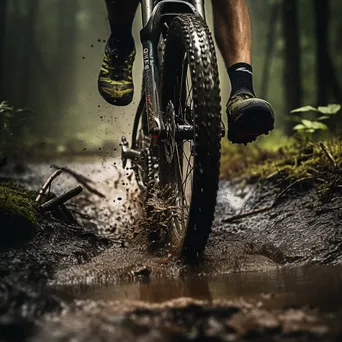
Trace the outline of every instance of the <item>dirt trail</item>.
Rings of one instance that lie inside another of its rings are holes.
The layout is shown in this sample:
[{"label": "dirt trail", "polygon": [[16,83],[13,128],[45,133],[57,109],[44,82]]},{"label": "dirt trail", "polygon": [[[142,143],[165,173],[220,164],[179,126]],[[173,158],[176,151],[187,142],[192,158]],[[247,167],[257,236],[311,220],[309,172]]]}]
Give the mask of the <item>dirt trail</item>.
[{"label": "dirt trail", "polygon": [[[240,293],[241,284],[235,283],[236,290],[231,297],[221,296],[213,298],[207,290],[208,279],[226,278],[234,272],[260,272],[270,278],[285,266],[308,264],[340,264],[342,259],[341,197],[337,195],[322,203],[314,189],[296,188],[288,192],[276,207],[266,212],[228,223],[224,219],[238,213],[270,205],[276,196],[272,184],[249,184],[242,188],[240,184],[221,182],[215,221],[203,262],[195,267],[184,266],[175,260],[154,257],[146,252],[145,246],[131,239],[136,232],[135,224],[140,208],[133,177],[128,170],[121,171],[113,166],[114,159],[100,162],[57,163],[75,170],[94,180],[97,189],[107,195],[104,199],[86,192],[68,205],[80,223],[79,231],[46,224],[44,231],[23,249],[1,251],[0,273],[5,275],[0,285],[0,294],[7,296],[0,307],[0,338],[4,330],[7,334],[4,340],[12,341],[12,330],[23,324],[28,327],[23,337],[34,336],[33,341],[70,341],[74,338],[79,341],[135,340],[144,341],[190,340],[231,341],[253,337],[258,339],[269,338],[277,339],[298,338],[311,341],[322,337],[333,338],[338,332],[336,321],[340,308],[325,312],[296,308],[310,302],[292,303],[289,308],[264,306],[269,292],[277,293],[280,289],[268,287],[264,283],[258,294],[266,297],[250,297],[248,292]],[[49,165],[36,164],[15,175],[22,185],[37,189],[51,172]],[[58,193],[75,184],[73,177],[63,176],[53,187]],[[102,293],[103,288],[116,289],[124,298],[113,297],[106,299],[96,298],[94,293]],[[151,289],[163,304],[149,304],[140,301],[151,301]],[[156,289],[163,287],[175,296],[163,298]],[[190,297],[207,300],[199,303],[194,299],[175,299],[179,297]],[[171,286],[161,279],[174,279],[176,286]],[[143,288],[145,283],[145,295],[133,295]],[[89,297],[79,287],[91,289]],[[46,312],[52,312],[41,321],[41,315]],[[25,317],[22,324],[14,317]],[[203,280],[186,282],[186,278]],[[196,287],[203,289],[196,296]],[[247,281],[254,283],[252,275]],[[221,286],[233,286],[224,282]],[[174,290],[180,286],[182,291]],[[32,279],[25,283],[24,279]]]}]

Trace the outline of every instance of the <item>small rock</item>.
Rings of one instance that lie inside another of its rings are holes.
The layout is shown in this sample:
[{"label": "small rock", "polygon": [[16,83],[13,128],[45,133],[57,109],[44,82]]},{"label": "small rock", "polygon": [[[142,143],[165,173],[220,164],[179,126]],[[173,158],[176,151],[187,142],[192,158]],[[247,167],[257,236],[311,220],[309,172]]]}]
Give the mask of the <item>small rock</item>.
[{"label": "small rock", "polygon": [[151,272],[151,271],[148,267],[144,266],[139,266],[134,270],[133,269],[132,274],[137,277],[144,277],[148,278],[150,276]]},{"label": "small rock", "polygon": [[105,318],[105,321],[106,323],[118,325],[123,323],[126,318],[124,315],[112,315],[114,316],[109,316]]}]

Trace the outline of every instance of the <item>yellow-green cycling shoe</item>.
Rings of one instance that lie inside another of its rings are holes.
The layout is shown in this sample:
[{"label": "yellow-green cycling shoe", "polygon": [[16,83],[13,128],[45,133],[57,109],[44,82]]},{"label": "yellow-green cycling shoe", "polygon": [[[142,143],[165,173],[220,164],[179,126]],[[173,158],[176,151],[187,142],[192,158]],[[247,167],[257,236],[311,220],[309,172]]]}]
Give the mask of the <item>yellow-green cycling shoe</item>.
[{"label": "yellow-green cycling shoe", "polygon": [[135,57],[135,49],[129,52],[121,51],[121,49],[115,48],[111,48],[108,40],[106,45],[104,58],[98,80],[98,88],[101,95],[108,103],[118,106],[125,106],[131,103],[133,98],[134,90],[132,75],[132,70]]}]

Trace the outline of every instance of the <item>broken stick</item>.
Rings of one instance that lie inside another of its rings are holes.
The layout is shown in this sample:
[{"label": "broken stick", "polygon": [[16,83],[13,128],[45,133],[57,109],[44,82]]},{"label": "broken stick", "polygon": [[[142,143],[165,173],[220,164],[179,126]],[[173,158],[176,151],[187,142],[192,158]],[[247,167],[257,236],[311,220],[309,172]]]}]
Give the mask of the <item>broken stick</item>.
[{"label": "broken stick", "polygon": [[94,184],[94,182],[90,179],[66,167],[60,167],[56,165],[52,165],[50,166],[56,169],[61,169],[66,173],[67,173],[73,177],[81,184],[90,192],[102,198],[105,198],[106,196],[100,192],[96,189],[95,189],[88,183]]},{"label": "broken stick", "polygon": [[83,190],[82,185],[78,185],[78,186],[54,198],[46,202],[39,207],[43,212],[48,212],[55,209],[56,208],[67,201],[81,193]]},{"label": "broken stick", "polygon": [[61,168],[57,168],[59,169],[53,173],[47,180],[41,188],[39,189],[38,194],[35,200],[35,202],[39,202],[44,194],[46,193],[46,191],[55,179],[61,174],[63,170]]},{"label": "broken stick", "polygon": [[323,142],[320,142],[319,144],[321,148],[334,168],[337,168],[337,164],[334,158],[330,152],[329,152],[327,148]]},{"label": "broken stick", "polygon": [[250,216],[268,211],[269,210],[273,207],[273,204],[269,206],[253,210],[243,213],[233,216],[226,218],[221,221],[224,223],[228,223],[234,221],[238,219],[244,218]]}]

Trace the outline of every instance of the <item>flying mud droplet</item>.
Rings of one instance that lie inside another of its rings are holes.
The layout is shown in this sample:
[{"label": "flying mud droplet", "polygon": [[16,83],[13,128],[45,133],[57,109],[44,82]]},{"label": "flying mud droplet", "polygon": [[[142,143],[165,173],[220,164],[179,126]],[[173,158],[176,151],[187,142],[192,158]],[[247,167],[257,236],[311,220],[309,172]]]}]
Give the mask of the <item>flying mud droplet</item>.
[{"label": "flying mud droplet", "polygon": [[121,161],[117,159],[112,159],[106,158],[106,160],[101,159],[100,163],[76,163],[70,167],[89,177],[96,185],[96,189],[105,195],[105,198],[101,198],[86,191],[79,195],[75,201],[82,201],[82,215],[74,214],[81,224],[90,226],[91,225],[97,234],[116,241],[123,240],[128,240],[135,228],[135,223],[141,213],[141,207],[138,200],[140,193],[135,182],[135,178],[132,174],[132,170],[127,171],[121,168]]}]

